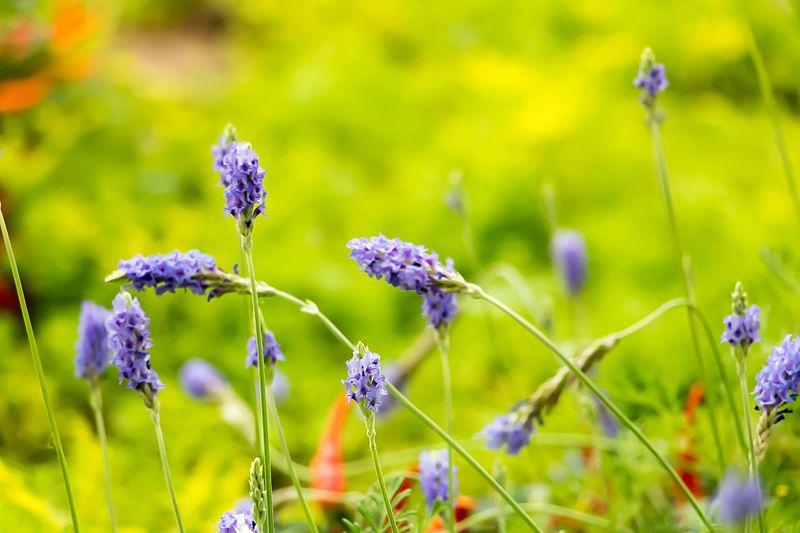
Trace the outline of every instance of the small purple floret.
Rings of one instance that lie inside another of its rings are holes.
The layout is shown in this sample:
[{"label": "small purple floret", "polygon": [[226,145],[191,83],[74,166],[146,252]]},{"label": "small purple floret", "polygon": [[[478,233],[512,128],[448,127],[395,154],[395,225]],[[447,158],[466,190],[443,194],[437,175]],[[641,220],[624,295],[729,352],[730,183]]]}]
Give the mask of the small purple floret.
[{"label": "small purple floret", "polygon": [[378,355],[359,344],[354,350],[353,357],[346,363],[349,377],[341,382],[345,385],[347,401],[357,402],[362,408],[375,412],[383,405],[383,397],[388,394],[385,382],[385,376],[381,373],[380,359]]},{"label": "small purple floret", "polygon": [[227,382],[217,369],[207,362],[200,359],[193,359],[186,362],[182,367],[180,371],[180,381],[183,388],[188,394],[196,399],[202,400],[210,397],[227,385]]},{"label": "small purple floret", "polygon": [[755,481],[751,479],[743,479],[733,472],[728,472],[720,484],[715,500],[718,518],[726,524],[738,524],[743,522],[748,518],[756,515],[763,506],[763,498]]},{"label": "small purple floret", "polygon": [[100,376],[110,363],[111,354],[108,344],[108,333],[106,329],[106,322],[112,313],[108,309],[85,300],[82,305],[78,333],[78,340],[75,346],[76,353],[75,362],[75,373],[77,377],[86,378],[94,378]]},{"label": "small purple floret", "polygon": [[108,343],[113,355],[112,363],[120,370],[120,383],[127,379],[127,387],[132,390],[136,390],[144,394],[146,398],[153,398],[163,386],[158,375],[151,367],[149,351],[151,347],[149,327],[149,321],[137,299],[131,297],[126,293],[120,293],[113,299],[113,312],[106,322],[106,326],[109,337]]},{"label": "small purple floret", "polygon": [[155,289],[156,294],[162,294],[166,292],[174,292],[179,288],[187,289],[196,294],[201,295],[205,294],[208,288],[208,282],[202,278],[207,274],[213,274],[217,272],[216,262],[213,257],[194,250],[184,253],[176,250],[168,254],[158,254],[147,256],[138,254],[130,259],[120,261],[118,267],[130,282],[130,286],[139,291],[149,287]]},{"label": "small purple floret", "polygon": [[756,377],[756,386],[753,393],[757,402],[761,408],[768,409],[777,407],[782,404],[794,401],[800,391],[800,338],[787,335],[779,346],[774,348],[766,363]]},{"label": "small purple floret", "polygon": [[738,345],[744,348],[748,348],[753,343],[761,341],[759,332],[760,326],[760,308],[756,305],[751,305],[745,310],[743,315],[733,313],[725,317],[723,321],[725,329],[721,337],[721,342],[727,342],[732,346]]},{"label": "small purple floret", "polygon": [[587,277],[587,254],[586,245],[583,236],[577,231],[558,229],[553,237],[551,254],[557,267],[564,280],[570,294],[574,295],[578,293],[584,285]]},{"label": "small purple floret", "polygon": [[664,64],[655,64],[647,71],[640,71],[633,83],[635,87],[646,93],[649,97],[653,98],[666,89],[670,85],[666,76],[666,70]]},{"label": "small purple floret", "polygon": [[533,429],[532,427],[517,421],[510,415],[501,415],[483,429],[481,434],[486,440],[486,444],[489,449],[497,450],[505,446],[508,455],[517,455],[521,449],[529,444]]},{"label": "small purple floret", "polygon": [[452,260],[441,263],[436,253],[430,252],[424,247],[396,239],[389,239],[381,234],[376,237],[351,239],[346,246],[351,250],[350,255],[369,276],[384,280],[391,285],[407,291],[413,291],[423,296],[423,315],[427,317],[429,326],[439,329],[449,323],[455,316],[457,312],[456,298],[455,294],[444,290],[436,284],[436,279],[441,279],[448,273],[455,273]]},{"label": "small purple floret", "polygon": [[[285,357],[280,346],[272,332],[266,332],[264,335],[264,360],[269,362],[273,366],[279,361],[285,361]],[[257,338],[254,336],[248,340],[247,349],[246,366],[253,367],[258,367],[258,353]]]},{"label": "small purple floret", "polygon": [[444,502],[448,502],[450,496],[448,474],[449,461],[447,452],[443,450],[435,451],[422,451],[419,457],[419,478],[420,486],[427,504],[430,509],[437,501]]}]

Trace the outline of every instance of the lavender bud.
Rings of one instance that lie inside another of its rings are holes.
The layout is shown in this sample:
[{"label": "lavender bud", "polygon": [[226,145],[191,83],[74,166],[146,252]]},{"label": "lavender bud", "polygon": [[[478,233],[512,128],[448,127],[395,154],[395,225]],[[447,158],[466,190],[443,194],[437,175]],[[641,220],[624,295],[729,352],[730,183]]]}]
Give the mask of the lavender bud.
[{"label": "lavender bud", "polygon": [[760,316],[760,310],[758,306],[754,305],[747,306],[747,295],[744,291],[741,283],[737,282],[732,297],[732,313],[724,318],[725,331],[722,333],[721,342],[727,342],[733,347],[740,347],[746,350],[752,343],[761,341],[759,333],[760,325],[759,314]]},{"label": "lavender bud", "polygon": [[756,515],[763,506],[763,499],[757,483],[752,479],[743,479],[730,470],[725,476],[720,484],[717,494],[714,500],[716,506],[718,518],[726,524],[737,524],[742,523],[748,518]]},{"label": "lavender bud", "polygon": [[82,304],[78,333],[78,340],[75,346],[76,353],[75,362],[75,376],[83,378],[94,378],[102,375],[109,364],[111,354],[108,344],[108,334],[105,324],[111,314],[110,310],[85,300]]},{"label": "lavender bud", "polygon": [[156,294],[160,295],[166,292],[174,292],[179,288],[186,289],[198,295],[204,295],[210,286],[209,279],[220,274],[213,257],[194,250],[184,253],[176,250],[168,254],[158,254],[147,256],[139,254],[127,260],[121,260],[118,265],[118,272],[130,281],[130,286],[139,291],[149,287],[155,289]]},{"label": "lavender bud", "polygon": [[423,315],[427,317],[429,326],[439,329],[447,325],[455,316],[457,312],[455,293],[446,291],[441,285],[443,281],[459,276],[454,269],[452,261],[440,262],[437,254],[429,251],[424,247],[405,242],[398,239],[389,239],[382,235],[376,237],[351,239],[346,246],[351,250],[349,257],[355,260],[364,272],[373,277],[384,280],[391,285],[407,291],[413,291],[423,296]]},{"label": "lavender bud", "polygon": [[552,257],[565,283],[569,293],[573,295],[577,294],[585,284],[587,273],[587,252],[584,239],[579,232],[571,230],[557,229],[553,236],[551,247]]},{"label": "lavender bud", "polygon": [[447,452],[443,450],[435,451],[422,451],[419,457],[419,482],[427,505],[430,509],[437,501],[444,502],[448,502],[450,497],[448,474],[449,461]]},{"label": "lavender bud", "polygon": [[151,367],[149,351],[151,347],[149,320],[136,298],[132,298],[128,292],[122,292],[113,299],[113,312],[106,322],[106,326],[109,337],[108,343],[113,355],[112,363],[120,370],[120,384],[126,379],[128,389],[137,391],[144,395],[147,406],[152,408],[158,390],[163,389],[163,385],[158,375]]},{"label": "lavender bud", "polygon": [[221,374],[212,365],[205,361],[200,359],[194,359],[185,362],[180,371],[180,381],[183,388],[189,395],[198,400],[203,400],[213,396],[228,384]]},{"label": "lavender bud", "polygon": [[250,228],[253,219],[265,211],[266,193],[263,184],[265,173],[264,169],[260,167],[258,156],[249,143],[241,142],[232,142],[222,161],[221,184],[223,185],[226,204],[224,209],[225,213],[231,215],[241,223],[245,229]]},{"label": "lavender bud", "polygon": [[774,409],[785,403],[789,403],[795,400],[800,389],[800,338],[787,335],[779,346],[774,348],[766,363],[756,377],[756,386],[753,393],[760,408],[768,410]]},{"label": "lavender bud", "polygon": [[[279,361],[285,361],[285,357],[273,333],[267,332],[263,334],[264,354],[264,360],[269,362],[273,366]],[[253,367],[258,367],[258,353],[257,338],[254,336],[248,340],[247,349],[246,366]]]},{"label": "lavender bud", "polygon": [[507,455],[517,455],[521,449],[529,444],[533,429],[532,424],[522,421],[516,420],[512,415],[500,415],[492,423],[488,425],[481,431],[481,435],[486,439],[486,444],[489,449],[497,450],[505,446]]},{"label": "lavender bud", "polygon": [[385,382],[385,377],[381,372],[380,357],[368,349],[362,342],[355,347],[352,358],[346,363],[349,377],[341,382],[345,385],[347,401],[354,401],[363,409],[375,412],[383,405],[383,397],[388,394]]},{"label": "lavender bud", "polygon": [[649,109],[654,109],[657,95],[662,92],[668,87],[669,83],[667,79],[664,65],[657,63],[651,49],[647,48],[642,53],[638,74],[632,83],[636,88],[640,90],[640,101]]}]

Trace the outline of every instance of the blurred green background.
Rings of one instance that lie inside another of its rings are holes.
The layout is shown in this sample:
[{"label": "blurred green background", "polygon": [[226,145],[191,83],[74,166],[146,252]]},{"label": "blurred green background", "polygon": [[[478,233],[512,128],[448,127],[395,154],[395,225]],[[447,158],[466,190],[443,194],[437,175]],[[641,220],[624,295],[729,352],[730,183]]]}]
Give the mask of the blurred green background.
[{"label": "blurred green background", "polygon": [[[228,269],[240,260],[235,223],[222,217],[223,195],[211,167],[210,147],[228,121],[256,148],[267,171],[268,209],[256,230],[255,257],[259,278],[316,302],[350,337],[362,339],[389,361],[403,352],[424,329],[417,297],[369,279],[347,258],[347,239],[381,233],[428,245],[517,308],[546,319],[557,342],[571,351],[634,321],[683,290],[655,179],[649,136],[632,82],[642,47],[651,45],[672,83],[660,101],[667,114],[663,132],[680,230],[694,261],[699,303],[719,334],[733,284],[740,279],[763,310],[764,341],[752,351],[750,370],[753,376],[775,342],[799,328],[797,295],[761,259],[765,248],[786,256],[797,245],[797,224],[748,51],[748,37],[739,2],[572,1],[523,2],[213,1],[42,2],[11,0],[0,6],[0,129],[0,197],[11,230],[86,531],[107,531],[100,458],[84,382],[72,376],[79,303],[86,298],[108,306],[117,289],[102,282],[121,257],[198,247]],[[219,418],[217,407],[192,401],[181,390],[176,376],[183,361],[199,357],[213,362],[249,401],[252,377],[243,365],[248,329],[246,303],[235,295],[211,302],[183,293],[159,297],[147,292],[139,297],[152,319],[153,364],[163,378],[162,417],[178,496],[189,531],[214,531],[219,516],[244,496],[252,448]],[[646,531],[673,530],[686,509],[661,471],[625,432],[595,461],[586,461],[581,437],[601,434],[582,393],[572,388],[537,432],[565,436],[561,446],[537,439],[516,458],[475,449],[484,465],[503,460],[513,493],[598,515]],[[61,531],[69,516],[5,257],[0,302],[0,531]],[[706,418],[691,426],[682,412],[689,389],[699,378],[684,313],[674,312],[612,351],[596,374],[601,385],[673,459],[692,448],[703,493],[712,495],[719,478]],[[556,358],[507,318],[465,299],[451,338],[457,437],[468,439],[558,369]],[[331,404],[340,392],[346,352],[321,325],[284,302],[267,300],[263,310],[284,351],[291,394],[280,410],[296,461],[309,464]],[[150,421],[140,397],[117,385],[113,369],[103,384],[116,506],[124,532],[175,531]],[[800,142],[800,18],[793,2],[751,1],[753,27],[773,80],[787,142],[795,159]],[[798,418],[790,416],[776,428],[763,470],[771,525],[781,531],[800,520]],[[551,185],[559,224],[584,233],[590,255],[588,284],[578,300],[570,301],[550,261],[548,218],[542,191]],[[398,411],[378,428],[379,446],[388,452],[437,442],[410,414]],[[407,391],[414,402],[441,421],[442,405],[438,357],[430,357],[417,370]],[[463,176],[475,253],[470,256],[463,219],[444,203],[455,171]],[[459,465],[460,489],[484,508],[493,505],[492,494],[465,465]],[[345,459],[362,459],[368,454],[361,424],[353,413],[345,432]],[[523,274],[524,291],[491,274],[498,262],[511,264]],[[730,463],[743,465],[728,415],[720,419]],[[374,481],[368,473],[348,478],[348,489],[363,490]],[[541,515],[540,522],[569,530],[593,529]],[[291,505],[280,512],[286,522],[301,518]]]}]

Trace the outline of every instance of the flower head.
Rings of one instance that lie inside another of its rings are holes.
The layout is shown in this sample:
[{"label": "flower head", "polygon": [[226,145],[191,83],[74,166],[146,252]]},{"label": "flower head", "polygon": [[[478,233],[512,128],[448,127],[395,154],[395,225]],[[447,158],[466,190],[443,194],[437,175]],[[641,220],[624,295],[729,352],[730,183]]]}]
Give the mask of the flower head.
[{"label": "flower head", "polygon": [[506,452],[510,455],[517,455],[521,449],[529,444],[533,429],[532,424],[518,421],[512,415],[500,415],[492,423],[488,425],[481,431],[481,435],[486,439],[486,444],[489,449],[497,450],[506,445]]},{"label": "flower head", "polygon": [[108,344],[108,335],[105,324],[111,314],[109,310],[89,301],[84,301],[82,305],[78,333],[78,340],[75,346],[76,353],[75,362],[75,375],[82,378],[93,378],[102,374],[110,363],[110,352]]},{"label": "flower head", "polygon": [[455,293],[445,291],[438,282],[456,274],[452,261],[440,262],[437,254],[429,251],[424,247],[380,235],[376,237],[351,239],[346,246],[351,250],[349,254],[369,276],[384,280],[391,285],[407,291],[413,291],[423,296],[423,315],[427,317],[429,326],[439,329],[449,323],[454,317],[457,311]]},{"label": "flower head", "polygon": [[760,308],[756,305],[751,305],[741,314],[733,313],[725,317],[723,321],[725,329],[721,337],[721,342],[727,342],[732,346],[740,346],[747,349],[752,343],[762,340],[759,333],[760,325]]},{"label": "flower head", "polygon": [[[263,336],[264,354],[264,360],[269,362],[273,366],[279,361],[284,361],[285,357],[273,333],[271,332],[265,332]],[[246,366],[258,367],[258,353],[257,338],[254,336],[248,340],[247,349]]]},{"label": "flower head", "polygon": [[575,295],[580,291],[586,281],[587,269],[587,253],[584,239],[578,231],[559,229],[554,234],[551,247],[551,254],[556,265],[565,282],[570,294]]},{"label": "flower head", "polygon": [[196,399],[205,399],[212,396],[228,384],[222,375],[212,365],[205,361],[200,359],[193,359],[188,361],[181,367],[180,374],[180,381],[183,388],[188,394]]},{"label": "flower head", "polygon": [[253,517],[252,510],[235,510],[233,511],[224,513],[221,517],[218,524],[218,533],[258,533],[258,528]]},{"label": "flower head", "polygon": [[388,394],[385,382],[385,376],[381,373],[380,357],[361,343],[359,343],[354,350],[353,357],[346,363],[349,377],[341,382],[345,385],[347,400],[356,402],[364,409],[375,412],[380,408],[383,402],[383,397]]},{"label": "flower head", "polygon": [[763,504],[763,499],[757,484],[753,479],[742,479],[735,472],[729,471],[725,476],[719,486],[715,501],[718,516],[720,520],[728,524],[735,524],[744,522],[748,518],[754,516],[759,512]]},{"label": "flower head", "polygon": [[794,401],[800,389],[800,338],[787,335],[779,346],[774,348],[766,363],[756,377],[756,386],[754,392],[755,398],[761,409],[769,409],[776,408],[782,404]]},{"label": "flower head", "polygon": [[669,85],[665,68],[663,64],[656,63],[654,55],[650,49],[646,48],[642,54],[638,74],[634,80],[633,85],[640,90],[640,100],[646,107],[651,108],[655,105],[655,100],[658,94],[664,91]]},{"label": "flower head", "polygon": [[422,451],[419,457],[419,481],[426,503],[430,509],[437,501],[444,502],[448,502],[450,495],[448,475],[449,460],[447,451],[442,450],[435,451]]},{"label": "flower head", "polygon": [[151,367],[149,351],[151,347],[149,327],[149,319],[144,312],[136,298],[132,298],[128,292],[122,292],[113,299],[113,312],[106,322],[106,326],[109,337],[108,343],[113,355],[112,363],[120,370],[120,383],[126,380],[129,389],[138,391],[144,395],[147,402],[151,403],[155,398],[157,391],[164,388],[158,375]]},{"label": "flower head", "polygon": [[245,142],[232,142],[222,160],[221,184],[223,185],[226,203],[224,211],[249,227],[253,219],[265,211],[266,193],[263,184],[265,170],[260,167],[258,155],[252,149],[250,144]]},{"label": "flower head", "polygon": [[215,259],[194,249],[184,253],[176,250],[168,254],[158,254],[147,256],[138,254],[130,259],[120,261],[118,267],[120,272],[129,280],[132,287],[137,290],[142,290],[149,287],[155,289],[156,294],[162,294],[166,292],[175,292],[177,288],[187,289],[196,294],[203,295],[210,286],[207,278],[218,273]]}]

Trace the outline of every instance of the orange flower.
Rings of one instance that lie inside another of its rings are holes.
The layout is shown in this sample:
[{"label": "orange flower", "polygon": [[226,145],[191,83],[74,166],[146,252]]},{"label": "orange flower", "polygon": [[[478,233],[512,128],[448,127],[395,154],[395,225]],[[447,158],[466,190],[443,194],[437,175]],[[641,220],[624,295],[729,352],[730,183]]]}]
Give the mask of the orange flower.
[{"label": "orange flower", "polygon": [[[456,523],[462,522],[464,520],[469,517],[472,512],[476,507],[476,503],[474,499],[470,497],[462,495],[457,495],[455,503],[455,511]],[[437,515],[431,522],[424,532],[429,533],[436,532],[445,530],[445,525],[442,517]]]},{"label": "orange flower", "polygon": [[[326,427],[319,442],[316,454],[311,462],[312,477],[311,486],[315,489],[333,492],[344,492],[346,488],[346,481],[343,464],[342,443],[343,429],[352,406],[344,396],[340,396],[335,401],[329,413]],[[319,503],[322,509],[329,509],[337,507],[340,503],[320,498]]]},{"label": "orange flower", "polygon": [[52,83],[51,77],[44,72],[39,72],[28,77],[24,78],[12,79],[0,81],[0,113],[6,113],[22,111],[31,108],[43,100],[50,91]]}]

